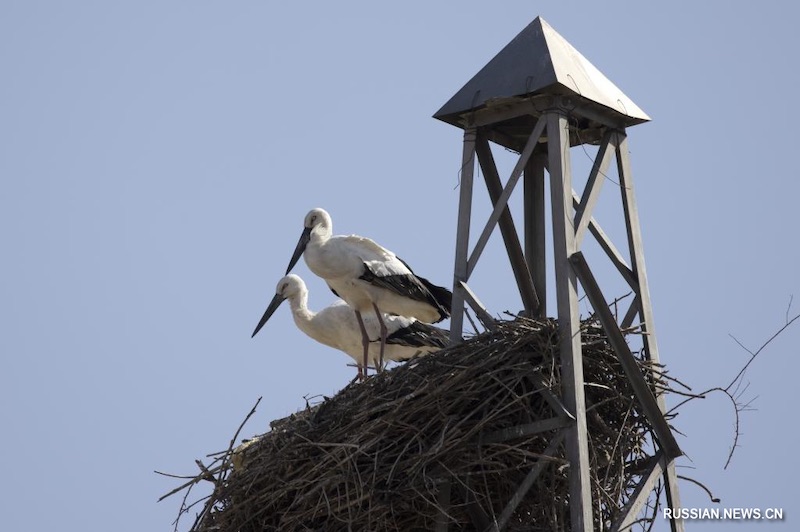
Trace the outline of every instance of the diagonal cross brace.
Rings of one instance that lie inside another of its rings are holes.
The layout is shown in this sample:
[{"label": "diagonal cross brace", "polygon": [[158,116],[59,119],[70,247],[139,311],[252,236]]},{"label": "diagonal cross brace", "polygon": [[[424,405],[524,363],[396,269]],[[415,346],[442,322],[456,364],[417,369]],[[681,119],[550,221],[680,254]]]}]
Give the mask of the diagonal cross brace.
[{"label": "diagonal cross brace", "polygon": [[[538,310],[540,301],[520,242],[510,210],[506,204],[498,222],[525,310],[533,314]],[[476,151],[479,163],[483,173],[489,195],[493,205],[498,202],[503,189],[497,168],[488,141],[484,135],[478,134],[476,141]]]},{"label": "diagonal cross brace", "polygon": [[[594,218],[590,217],[587,223],[590,231],[593,235],[600,246],[625,280],[633,290],[638,292],[638,283],[631,268],[627,263],[625,259]],[[573,191],[573,204],[576,209],[580,204],[577,194]]]},{"label": "diagonal cross brace", "polygon": [[[498,518],[486,530],[486,532],[499,532],[504,530],[517,507],[533,485],[537,477],[549,462],[543,459],[539,459],[522,482]],[[556,450],[564,438],[564,432],[562,431],[553,438],[548,446],[542,454],[545,456],[553,456]]]},{"label": "diagonal cross brace", "polygon": [[497,326],[495,321],[478,298],[466,283],[460,281],[458,286],[463,290],[464,299],[474,311],[486,329],[496,329]]},{"label": "diagonal cross brace", "polygon": [[661,463],[664,459],[663,452],[659,451],[651,460],[647,471],[642,477],[624,507],[620,509],[620,513],[608,532],[619,532],[625,530],[629,530],[633,525],[641,510],[647,501],[655,485],[663,471],[663,468]]},{"label": "diagonal cross brace", "polygon": [[620,330],[582,253],[577,252],[570,257],[570,262],[584,289],[608,337],[609,342],[616,353],[625,373],[629,380],[643,412],[649,421],[658,440],[666,456],[670,459],[677,457],[683,454],[678,445],[653,393],[644,378],[632,353]]},{"label": "diagonal cross brace", "polygon": [[585,233],[592,218],[592,212],[596,203],[609,166],[613,156],[616,152],[616,144],[611,140],[617,138],[611,131],[607,131],[604,135],[592,168],[580,202],[576,206],[576,211],[574,224],[576,246],[579,247]]},{"label": "diagonal cross brace", "polygon": [[495,203],[495,207],[481,234],[478,239],[468,261],[467,268],[467,281],[472,272],[492,233],[500,217],[505,210],[509,199],[517,182],[522,174],[524,168],[539,140],[544,130],[546,123],[546,115],[542,115],[535,126],[505,187]]}]

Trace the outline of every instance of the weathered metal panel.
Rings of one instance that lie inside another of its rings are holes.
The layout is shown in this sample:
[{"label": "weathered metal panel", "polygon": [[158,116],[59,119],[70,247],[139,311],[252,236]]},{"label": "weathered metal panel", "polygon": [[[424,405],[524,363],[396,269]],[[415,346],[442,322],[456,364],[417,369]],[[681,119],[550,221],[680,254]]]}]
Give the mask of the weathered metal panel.
[{"label": "weathered metal panel", "polygon": [[492,59],[446,103],[434,114],[435,118],[443,119],[450,115],[456,115],[468,110],[482,107],[487,101],[523,95],[539,91],[558,82],[547,45],[541,18],[537,17],[510,42]]},{"label": "weathered metal panel", "polygon": [[571,95],[578,101],[592,105],[605,113],[611,113],[621,120],[621,127],[648,121],[649,117],[629,98],[545,21],[538,16],[510,42],[433,115],[436,118],[463,128],[459,116],[466,112],[482,108],[495,102],[537,94]]}]

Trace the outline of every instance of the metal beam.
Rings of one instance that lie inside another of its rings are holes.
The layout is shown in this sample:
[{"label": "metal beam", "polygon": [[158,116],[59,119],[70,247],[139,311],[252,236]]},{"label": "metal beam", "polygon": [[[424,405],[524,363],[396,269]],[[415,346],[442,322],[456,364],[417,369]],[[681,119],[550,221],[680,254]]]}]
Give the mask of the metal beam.
[{"label": "metal beam", "polygon": [[642,477],[626,504],[622,507],[619,515],[617,519],[610,528],[608,532],[619,532],[630,528],[634,523],[644,505],[647,501],[659,478],[663,470],[661,463],[663,459],[663,453],[660,451],[654,456],[648,470]]},{"label": "metal beam", "polygon": [[[680,498],[678,488],[676,466],[673,459],[667,463],[664,474],[665,488],[665,492],[668,506],[673,509],[681,508]],[[684,522],[682,518],[677,518],[671,515],[670,524],[671,532],[684,532]]]},{"label": "metal beam", "polygon": [[530,100],[517,100],[505,105],[498,105],[477,110],[472,113],[472,118],[476,126],[492,125],[496,123],[526,115],[538,115],[539,113]]},{"label": "metal beam", "polygon": [[462,341],[464,310],[464,292],[460,284],[468,279],[467,266],[467,259],[469,244],[470,223],[473,191],[473,181],[475,161],[475,147],[476,131],[474,127],[467,127],[464,132],[464,140],[460,181],[460,187],[455,256],[452,305],[450,333],[450,342],[454,344]]},{"label": "metal beam", "polygon": [[544,116],[539,118],[535,127],[501,194],[495,203],[495,207],[476,243],[468,262],[467,273],[467,280],[471,274],[501,215],[505,209],[509,198],[518,180],[522,173],[524,167],[531,155],[544,129],[546,123]]},{"label": "metal beam", "polygon": [[571,174],[569,151],[569,139],[567,117],[552,111],[547,113],[548,160],[553,228],[554,260],[558,314],[560,356],[563,397],[565,405],[575,417],[575,423],[566,432],[566,455],[569,462],[569,490],[571,531],[576,532],[589,532],[593,531],[591,485],[584,387],[584,381],[576,274],[569,264],[569,257],[575,252]]},{"label": "metal beam", "polygon": [[539,318],[547,317],[546,303],[547,295],[546,267],[545,176],[546,154],[536,149],[525,167],[523,192],[525,255],[539,302],[539,306],[534,315]]},{"label": "metal beam", "polygon": [[620,324],[620,329],[625,329],[631,326],[636,315],[640,313],[640,298],[638,293],[635,293],[633,300],[630,305]]},{"label": "metal beam", "polygon": [[603,138],[588,179],[581,199],[576,208],[575,223],[574,221],[576,248],[579,248],[586,230],[592,217],[592,213],[603,184],[613,155],[616,151],[616,146],[610,141],[615,135],[610,131],[606,131]]},{"label": "metal beam", "polygon": [[651,425],[658,441],[666,456],[671,459],[683,455],[673,434],[653,393],[645,379],[619,328],[597,283],[582,253],[577,251],[571,258],[570,262],[579,279],[606,334],[609,342],[617,355],[641,408]]},{"label": "metal beam", "polygon": [[641,302],[641,320],[643,324],[643,329],[648,333],[644,339],[646,351],[650,359],[657,363],[659,362],[659,356],[657,344],[655,340],[655,331],[645,265],[642,237],[633,186],[632,175],[628,153],[627,139],[624,133],[616,132],[618,146],[616,151],[622,197],[622,202],[625,218],[632,269],[639,288],[638,292]]},{"label": "metal beam", "polygon": [[586,102],[579,99],[576,101],[572,99],[566,104],[571,111],[571,114],[581,116],[612,128],[625,128],[624,120],[610,113],[597,112],[603,107],[598,107],[595,103],[590,101]]},{"label": "metal beam", "polygon": [[495,129],[486,129],[486,137],[492,142],[516,153],[521,153],[524,147],[524,137],[522,140],[502,132]]},{"label": "metal beam", "polygon": [[[499,225],[504,242],[523,304],[524,308],[528,315],[532,315],[539,308],[539,299],[526,261],[515,225],[509,208],[506,205],[499,220]],[[476,151],[479,163],[483,173],[489,195],[493,205],[498,201],[503,188],[489,144],[485,137],[478,132],[476,143]]]},{"label": "metal beam", "polygon": [[465,300],[475,312],[479,319],[487,329],[493,330],[497,328],[496,322],[483,305],[478,298],[465,282],[461,281],[459,284]]},{"label": "metal beam", "polygon": [[[598,243],[616,268],[632,289],[638,293],[638,284],[632,270],[616,247],[611,241],[597,221],[592,216],[588,223],[589,230],[593,235]],[[576,208],[581,201],[573,190],[573,204]]]},{"label": "metal beam", "polygon": [[554,414],[560,417],[575,420],[575,418],[558,397],[552,393],[542,373],[537,370],[533,372],[530,378],[536,389],[545,399],[553,410]]},{"label": "metal beam", "polygon": [[[530,489],[538,476],[547,464],[547,460],[539,459],[519,486],[517,490],[507,504],[496,521],[487,528],[485,532],[498,532],[504,530],[507,524],[517,507]],[[553,438],[548,446],[542,454],[545,456],[553,456],[557,448],[561,443],[564,438],[563,431]],[[590,528],[592,522],[590,517],[589,524]],[[572,530],[576,530],[574,526]]]},{"label": "metal beam", "polygon": [[[643,342],[646,354],[650,360],[656,363],[660,362],[648,281],[646,271],[641,231],[635,195],[626,134],[623,129],[617,132],[617,163],[624,211],[633,271],[639,287],[637,292],[640,297],[640,319],[644,333]],[[680,508],[680,502],[677,475],[674,462],[670,461],[667,466],[664,477],[668,505],[673,508]],[[673,532],[682,532],[684,528],[683,521],[679,519],[672,519],[671,524]],[[657,399],[658,405],[662,412],[666,412],[666,403],[663,395],[659,395]]]}]

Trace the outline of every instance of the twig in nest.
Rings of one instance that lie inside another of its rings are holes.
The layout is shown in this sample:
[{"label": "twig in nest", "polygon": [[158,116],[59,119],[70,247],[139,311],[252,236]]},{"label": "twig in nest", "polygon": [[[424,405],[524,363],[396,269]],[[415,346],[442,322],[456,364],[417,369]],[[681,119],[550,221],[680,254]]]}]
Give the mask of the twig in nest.
[{"label": "twig in nest", "polygon": [[261,401],[263,396],[260,396],[256,401],[253,407],[239,426],[230,442],[226,455],[230,455],[238,438],[241,431],[248,421],[255,413],[257,408]]},{"label": "twig in nest", "polygon": [[199,459],[196,459],[195,462],[200,469],[202,473],[200,476],[203,480],[206,480],[212,483],[216,486],[217,484],[217,479],[213,475]]},{"label": "twig in nest", "polygon": [[[158,499],[158,503],[159,502],[197,483],[201,480],[203,480],[203,475],[196,475],[192,477],[184,476],[186,477],[179,477],[175,475],[170,475],[157,471],[153,471],[158,474],[175,478],[191,478],[191,480],[183,484],[172,490]],[[209,470],[210,473],[216,473],[223,466],[218,466]]]},{"label": "twig in nest", "polygon": [[[225,480],[225,474],[230,468],[230,459],[233,453],[234,446],[242,429],[255,412],[263,397],[259,397],[251,410],[239,426],[230,442],[227,450],[222,453],[215,453],[209,456],[220,455],[212,463],[212,467],[207,467],[199,460],[194,460],[202,472],[194,477],[173,475],[155,471],[158,474],[174,478],[186,478],[190,480],[159,498],[159,502],[182,490],[186,489],[174,523],[174,531],[177,532],[181,517],[196,505],[205,500],[209,501],[198,515],[192,528],[193,530],[201,522],[215,500],[216,495],[220,486]],[[206,480],[214,484],[214,492],[200,499],[187,506],[187,501],[193,487],[202,480]],[[219,477],[214,476],[219,472]]]}]

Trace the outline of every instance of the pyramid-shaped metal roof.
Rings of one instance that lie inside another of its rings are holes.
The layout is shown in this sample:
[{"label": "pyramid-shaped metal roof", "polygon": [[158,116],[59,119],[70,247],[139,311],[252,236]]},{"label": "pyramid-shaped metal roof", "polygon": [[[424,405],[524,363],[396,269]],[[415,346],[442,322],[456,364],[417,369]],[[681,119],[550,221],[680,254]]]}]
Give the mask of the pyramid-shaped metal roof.
[{"label": "pyramid-shaped metal roof", "polygon": [[575,95],[593,105],[600,105],[602,111],[614,115],[616,119],[626,126],[651,120],[639,107],[547,23],[541,17],[537,17],[508,44],[435,114],[433,117],[455,125],[460,125],[459,116],[468,111],[478,109],[495,100],[542,94],[566,94]]}]

